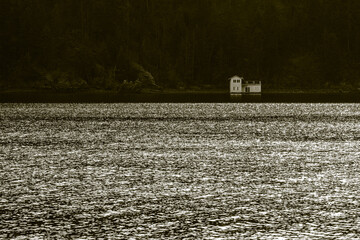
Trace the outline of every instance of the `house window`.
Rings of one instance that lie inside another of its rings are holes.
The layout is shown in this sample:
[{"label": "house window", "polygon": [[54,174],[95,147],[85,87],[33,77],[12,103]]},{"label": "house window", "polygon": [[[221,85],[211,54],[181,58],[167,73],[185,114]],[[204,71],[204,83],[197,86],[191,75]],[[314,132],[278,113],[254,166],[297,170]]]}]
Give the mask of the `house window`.
[{"label": "house window", "polygon": [[245,90],[245,92],[249,93],[250,91],[250,87],[246,87]]},{"label": "house window", "polygon": [[234,83],[236,83],[236,80],[233,80]]}]

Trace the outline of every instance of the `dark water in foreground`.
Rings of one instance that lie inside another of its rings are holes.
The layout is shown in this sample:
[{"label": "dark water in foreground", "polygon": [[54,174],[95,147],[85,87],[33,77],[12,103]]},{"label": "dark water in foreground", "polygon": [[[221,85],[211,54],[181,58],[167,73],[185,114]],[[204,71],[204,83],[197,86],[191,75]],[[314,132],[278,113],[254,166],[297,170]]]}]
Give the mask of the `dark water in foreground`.
[{"label": "dark water in foreground", "polygon": [[67,238],[90,239],[102,238],[123,239],[242,239],[288,239],[299,238],[322,239],[357,239],[360,235],[360,104],[272,104],[268,103],[186,104],[124,104],[0,104],[0,238]]}]

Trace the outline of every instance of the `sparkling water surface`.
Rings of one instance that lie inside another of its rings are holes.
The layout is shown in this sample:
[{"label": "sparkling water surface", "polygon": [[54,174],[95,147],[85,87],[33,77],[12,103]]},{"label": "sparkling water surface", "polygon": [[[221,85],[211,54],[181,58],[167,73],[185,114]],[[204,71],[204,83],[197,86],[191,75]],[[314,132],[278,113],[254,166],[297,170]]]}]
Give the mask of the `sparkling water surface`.
[{"label": "sparkling water surface", "polygon": [[124,104],[0,104],[0,238],[27,239],[58,238],[93,239],[101,238],[120,239],[279,239],[283,238],[338,239],[355,239],[360,237],[360,104],[273,104],[269,103],[189,104]]}]

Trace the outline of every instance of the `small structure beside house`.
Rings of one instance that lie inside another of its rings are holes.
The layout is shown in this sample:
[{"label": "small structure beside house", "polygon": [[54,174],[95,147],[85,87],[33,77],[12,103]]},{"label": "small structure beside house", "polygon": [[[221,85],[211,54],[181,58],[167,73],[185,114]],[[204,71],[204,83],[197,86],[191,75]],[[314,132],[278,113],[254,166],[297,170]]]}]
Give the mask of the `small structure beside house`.
[{"label": "small structure beside house", "polygon": [[261,81],[250,81],[244,80],[244,78],[236,75],[230,78],[229,77],[230,83],[230,95],[232,96],[251,95],[261,95]]}]

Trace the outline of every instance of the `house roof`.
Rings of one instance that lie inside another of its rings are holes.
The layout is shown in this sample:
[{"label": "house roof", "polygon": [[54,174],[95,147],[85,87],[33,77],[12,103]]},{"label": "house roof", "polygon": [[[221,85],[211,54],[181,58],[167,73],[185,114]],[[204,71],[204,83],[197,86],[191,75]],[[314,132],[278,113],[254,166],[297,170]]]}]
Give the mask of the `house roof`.
[{"label": "house roof", "polygon": [[235,79],[242,79],[242,77],[237,76],[239,75],[235,75],[229,78],[228,79],[228,80]]},{"label": "house roof", "polygon": [[251,81],[245,81],[244,80],[243,85],[261,85],[261,81],[253,81],[249,80]]}]

